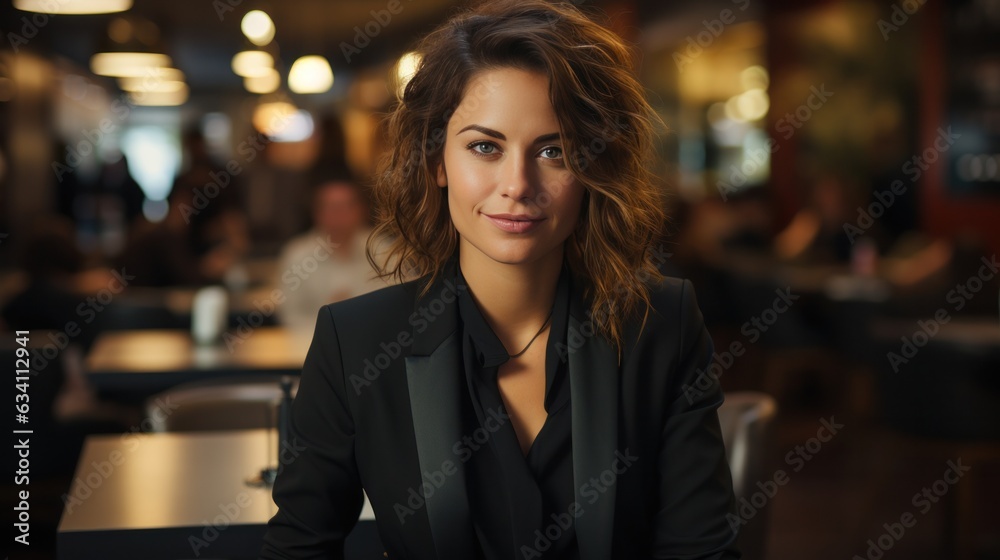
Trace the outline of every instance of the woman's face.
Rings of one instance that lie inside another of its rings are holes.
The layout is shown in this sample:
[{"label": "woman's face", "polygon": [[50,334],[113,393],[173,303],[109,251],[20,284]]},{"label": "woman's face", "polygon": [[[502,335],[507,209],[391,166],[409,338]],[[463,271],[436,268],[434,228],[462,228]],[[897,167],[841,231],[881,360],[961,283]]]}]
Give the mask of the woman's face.
[{"label": "woman's face", "polygon": [[448,188],[450,215],[460,237],[459,248],[465,262],[467,257],[483,257],[503,264],[528,264],[540,259],[560,257],[563,244],[575,228],[579,217],[584,190],[564,165],[558,120],[548,96],[548,78],[544,74],[511,68],[500,68],[477,73],[470,82],[463,99],[448,122],[442,163],[437,168],[437,185]]}]

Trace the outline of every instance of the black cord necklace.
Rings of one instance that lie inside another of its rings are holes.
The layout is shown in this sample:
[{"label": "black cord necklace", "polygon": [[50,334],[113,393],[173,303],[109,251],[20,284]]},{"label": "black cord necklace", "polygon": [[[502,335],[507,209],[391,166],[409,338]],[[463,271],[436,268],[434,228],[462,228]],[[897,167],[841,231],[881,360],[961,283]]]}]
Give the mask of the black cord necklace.
[{"label": "black cord necklace", "polygon": [[543,324],[539,330],[532,338],[522,350],[518,353],[509,355],[510,358],[516,358],[523,354],[531,345],[544,330],[552,316],[554,309],[550,311],[548,316]]}]

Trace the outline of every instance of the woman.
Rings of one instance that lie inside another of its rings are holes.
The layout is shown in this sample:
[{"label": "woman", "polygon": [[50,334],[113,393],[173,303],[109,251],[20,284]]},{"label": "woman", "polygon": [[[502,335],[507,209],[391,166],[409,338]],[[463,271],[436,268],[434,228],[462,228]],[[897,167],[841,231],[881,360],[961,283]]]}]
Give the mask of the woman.
[{"label": "woman", "polygon": [[732,488],[716,411],[723,396],[714,378],[703,373],[714,351],[689,282],[660,276],[654,244],[665,216],[648,168],[654,116],[629,68],[630,56],[620,39],[573,8],[536,1],[494,1],[451,18],[421,44],[422,62],[388,121],[391,152],[384,161],[374,193],[378,219],[375,235],[393,238],[386,275],[417,279],[321,308],[292,413],[297,457],[282,465],[272,493],[279,510],[269,525],[261,558],[342,557],[343,541],[357,520],[367,491],[387,558],[493,559],[738,558],[734,532],[725,516],[733,512]]}]

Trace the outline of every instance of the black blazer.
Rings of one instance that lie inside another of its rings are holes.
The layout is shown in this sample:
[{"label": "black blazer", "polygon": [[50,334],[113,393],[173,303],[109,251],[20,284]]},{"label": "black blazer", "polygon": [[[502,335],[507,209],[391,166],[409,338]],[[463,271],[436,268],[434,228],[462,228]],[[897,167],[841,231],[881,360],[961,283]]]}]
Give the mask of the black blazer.
[{"label": "black blazer", "polygon": [[[293,443],[286,451],[272,493],[279,510],[269,523],[260,559],[343,558],[343,542],[358,520],[365,491],[372,504],[380,537],[388,558],[457,560],[474,558],[474,530],[471,525],[462,460],[468,456],[460,423],[460,400],[467,389],[461,361],[455,286],[445,273],[419,301],[417,282],[403,283],[321,308],[292,409]],[[581,294],[572,292],[565,355],[569,361],[572,411],[572,449],[576,504],[566,504],[566,514],[574,516],[581,560],[636,559],[737,559],[736,534],[725,517],[734,511],[732,482],[716,413],[724,397],[715,377],[704,373],[714,352],[690,281],[670,277],[652,293],[653,309],[641,334],[638,323],[627,325],[621,365],[614,349],[593,331]]]}]

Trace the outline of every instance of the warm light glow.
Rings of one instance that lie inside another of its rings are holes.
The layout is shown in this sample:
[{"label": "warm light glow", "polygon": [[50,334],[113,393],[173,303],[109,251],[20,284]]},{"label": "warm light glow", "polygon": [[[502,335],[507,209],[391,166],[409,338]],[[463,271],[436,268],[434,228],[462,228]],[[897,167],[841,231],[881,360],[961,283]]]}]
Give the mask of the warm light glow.
[{"label": "warm light glow", "polygon": [[766,69],[759,65],[754,65],[743,70],[740,75],[741,84],[743,88],[748,90],[753,89],[759,89],[766,90],[769,84],[769,75]]},{"label": "warm light glow", "polygon": [[186,87],[185,82],[179,81],[158,81],[148,80],[144,78],[119,78],[119,85],[123,91],[134,92],[147,92],[166,93],[180,91]]},{"label": "warm light glow", "polygon": [[281,78],[279,73],[273,69],[269,69],[270,72],[261,76],[249,77],[244,77],[244,87],[248,92],[258,94],[264,94],[271,93],[277,90],[281,83]]},{"label": "warm light glow", "polygon": [[397,97],[402,98],[405,87],[416,71],[421,61],[421,57],[418,53],[412,52],[408,52],[401,56],[396,66],[397,92]]},{"label": "warm light glow", "polygon": [[145,76],[123,77],[118,79],[119,86],[123,91],[138,92],[144,91],[155,92],[171,92],[178,91],[185,86],[183,72],[174,68],[151,68]]},{"label": "warm light glow", "polygon": [[724,105],[724,113],[726,118],[732,121],[739,122],[745,122],[746,120],[742,114],[739,107],[739,96],[733,96],[726,101]]},{"label": "warm light glow", "polygon": [[183,82],[185,79],[183,72],[176,68],[164,67],[148,67],[141,76],[131,76],[120,78],[118,82],[122,83],[128,80],[134,80],[142,82],[144,79],[147,83],[177,81]]},{"label": "warm light glow", "polygon": [[170,92],[142,91],[128,93],[132,104],[143,106],[175,106],[184,104],[187,100],[188,96],[188,87],[184,85],[180,89]]},{"label": "warm light glow", "polygon": [[143,77],[158,68],[163,68],[173,66],[170,57],[164,54],[144,52],[104,52],[93,55],[90,61],[91,70],[98,75],[117,77]]},{"label": "warm light glow", "polygon": [[306,140],[312,135],[314,128],[314,122],[312,116],[308,111],[300,109],[289,115],[286,124],[269,136],[272,141],[277,142],[300,142]]},{"label": "warm light glow", "polygon": [[289,73],[288,82],[289,87],[293,92],[302,94],[313,93],[323,93],[330,89],[334,81],[334,77],[329,64],[324,57],[316,55],[302,56],[294,62]]},{"label": "warm light glow", "polygon": [[265,12],[258,10],[252,10],[245,15],[241,22],[241,29],[245,36],[254,44],[260,46],[264,46],[271,42],[275,34],[275,27],[272,20]]},{"label": "warm light glow", "polygon": [[122,12],[132,8],[133,0],[13,0],[13,7],[20,10],[39,13],[54,14],[100,14]]},{"label": "warm light glow", "polygon": [[737,97],[737,104],[739,112],[746,120],[751,121],[760,119],[766,115],[769,108],[769,99],[767,94],[761,89],[751,89]]},{"label": "warm light glow", "polygon": [[258,50],[250,50],[237,53],[232,60],[232,70],[238,75],[245,77],[259,77],[268,75],[273,69],[274,63],[272,56],[266,52]]},{"label": "warm light glow", "polygon": [[265,135],[272,136],[277,134],[287,127],[289,122],[298,109],[291,103],[284,101],[272,101],[259,104],[255,109],[252,118],[252,123],[257,130]]},{"label": "warm light glow", "polygon": [[307,111],[299,109],[287,101],[271,101],[258,104],[252,116],[252,122],[255,128],[275,142],[299,142],[307,139],[312,135],[314,128],[314,122],[311,114]]},{"label": "warm light glow", "polygon": [[734,121],[739,122],[743,122],[759,120],[765,116],[769,108],[769,98],[766,92],[760,89],[751,89],[739,95],[734,96],[727,100],[725,104],[725,116]]}]

